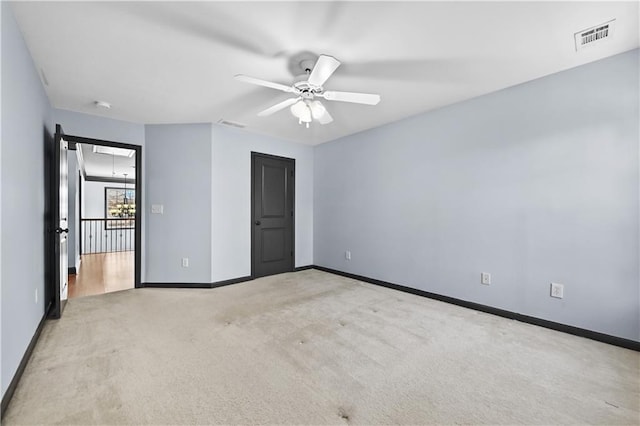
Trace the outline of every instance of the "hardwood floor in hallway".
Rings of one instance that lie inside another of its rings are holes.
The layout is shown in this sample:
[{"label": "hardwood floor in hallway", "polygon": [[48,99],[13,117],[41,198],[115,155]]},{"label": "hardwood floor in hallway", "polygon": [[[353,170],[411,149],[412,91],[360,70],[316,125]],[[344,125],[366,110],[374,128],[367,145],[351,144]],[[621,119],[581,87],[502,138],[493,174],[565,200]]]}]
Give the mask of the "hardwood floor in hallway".
[{"label": "hardwood floor in hallway", "polygon": [[69,291],[68,298],[73,298],[106,293],[134,288],[135,251],[123,251],[125,252],[102,253],[82,255],[82,259],[79,274],[69,276]]}]

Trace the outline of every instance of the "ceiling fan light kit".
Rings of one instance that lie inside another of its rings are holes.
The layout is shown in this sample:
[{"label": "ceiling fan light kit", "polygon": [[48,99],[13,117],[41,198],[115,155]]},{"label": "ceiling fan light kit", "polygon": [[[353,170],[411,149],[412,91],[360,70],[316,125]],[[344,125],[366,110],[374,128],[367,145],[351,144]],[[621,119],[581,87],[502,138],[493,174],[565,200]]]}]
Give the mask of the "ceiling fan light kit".
[{"label": "ceiling fan light kit", "polygon": [[[325,108],[322,103],[316,100],[312,101],[308,99],[300,100],[290,107],[290,111],[295,117],[299,119],[299,124],[305,123],[307,128],[309,128],[309,123],[312,123],[312,118],[319,121],[322,125],[326,118],[330,118]],[[328,121],[329,123],[332,119]]]},{"label": "ceiling fan light kit", "polygon": [[297,95],[297,97],[288,99],[261,111],[258,116],[268,116],[288,107],[293,115],[298,119],[299,124],[304,124],[308,129],[311,122],[315,120],[322,124],[328,124],[334,120],[321,102],[315,98],[319,97],[329,101],[337,101],[370,105],[375,105],[379,103],[381,97],[377,94],[373,94],[333,91],[325,91],[323,85],[340,65],[340,61],[331,56],[321,54],[311,69],[311,61],[304,64],[306,75],[298,76],[292,86],[288,86],[240,74],[234,77],[238,81],[270,88]]}]

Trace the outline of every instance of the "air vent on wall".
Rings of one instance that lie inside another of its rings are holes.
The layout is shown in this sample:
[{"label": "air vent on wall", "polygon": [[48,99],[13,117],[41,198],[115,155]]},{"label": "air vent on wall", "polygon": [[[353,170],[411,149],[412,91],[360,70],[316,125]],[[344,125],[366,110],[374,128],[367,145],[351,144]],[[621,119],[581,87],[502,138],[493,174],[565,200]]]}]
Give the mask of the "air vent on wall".
[{"label": "air vent on wall", "polygon": [[246,125],[239,123],[226,120],[222,119],[221,119],[216,123],[220,124],[238,128],[245,128],[246,126]]},{"label": "air vent on wall", "polygon": [[613,34],[615,19],[614,19],[604,23],[576,33],[574,34],[576,51],[583,49],[586,47],[594,45],[611,38]]}]

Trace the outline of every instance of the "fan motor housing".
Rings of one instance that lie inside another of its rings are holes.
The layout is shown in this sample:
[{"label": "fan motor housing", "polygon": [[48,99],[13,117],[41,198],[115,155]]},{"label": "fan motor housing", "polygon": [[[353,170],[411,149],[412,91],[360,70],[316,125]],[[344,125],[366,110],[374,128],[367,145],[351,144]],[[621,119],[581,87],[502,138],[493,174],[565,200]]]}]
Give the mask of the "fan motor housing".
[{"label": "fan motor housing", "polygon": [[301,76],[306,80],[296,82],[293,86],[299,91],[300,96],[304,99],[313,99],[314,95],[322,93],[323,89],[322,87],[311,85],[306,81],[307,76]]}]

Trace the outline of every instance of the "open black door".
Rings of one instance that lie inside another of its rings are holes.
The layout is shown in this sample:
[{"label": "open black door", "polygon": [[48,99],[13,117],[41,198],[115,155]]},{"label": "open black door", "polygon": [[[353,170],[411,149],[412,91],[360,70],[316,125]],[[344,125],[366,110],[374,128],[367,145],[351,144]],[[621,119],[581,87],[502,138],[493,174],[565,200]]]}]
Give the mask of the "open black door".
[{"label": "open black door", "polygon": [[256,153],[252,154],[252,277],[258,277],[293,271],[294,267],[294,188],[295,160]]},{"label": "open black door", "polygon": [[60,319],[67,299],[68,285],[68,172],[68,161],[67,157],[68,143],[64,138],[64,134],[60,125],[56,125],[55,142],[53,160],[52,198],[53,224],[51,231],[53,235],[52,240],[54,245],[53,250],[54,254],[52,302],[48,317]]}]

